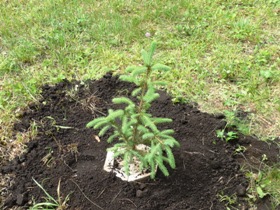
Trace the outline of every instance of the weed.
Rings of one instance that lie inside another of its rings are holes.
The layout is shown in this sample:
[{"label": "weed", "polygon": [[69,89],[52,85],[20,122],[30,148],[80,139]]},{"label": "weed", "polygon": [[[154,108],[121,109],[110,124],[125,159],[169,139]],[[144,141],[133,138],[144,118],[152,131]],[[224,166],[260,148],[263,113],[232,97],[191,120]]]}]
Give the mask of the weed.
[{"label": "weed", "polygon": [[[225,141],[228,142],[238,138],[238,131],[240,132],[245,135],[249,133],[249,128],[245,120],[242,120],[238,117],[237,117],[235,112],[231,111],[224,111],[224,112],[226,119],[227,122],[225,127],[216,131],[217,137],[223,140],[227,140]],[[227,129],[231,129],[230,128],[237,130],[237,131],[230,131],[226,132]]]},{"label": "weed", "polygon": [[231,195],[231,196],[223,194],[225,193],[223,192],[222,192],[218,194],[218,199],[219,197],[220,202],[225,202],[225,207],[226,205],[227,210],[230,210],[230,207],[235,204],[237,203],[237,198],[236,194]]},{"label": "weed", "polygon": [[216,133],[218,138],[219,138],[226,141],[227,142],[234,140],[238,138],[238,134],[237,133],[233,131],[225,132],[225,130],[217,130]]},{"label": "weed", "polygon": [[256,37],[257,31],[256,33],[257,28],[256,26],[252,24],[250,20],[246,18],[241,18],[232,24],[232,31],[231,31],[233,38],[243,41],[257,41],[258,39],[257,35]]},{"label": "weed", "polygon": [[51,116],[46,116],[46,119],[49,119],[51,124],[51,126],[55,127],[58,132],[60,129],[67,129],[65,130],[70,129],[74,129],[74,127],[67,126],[61,125],[57,125],[57,123],[55,119]]},{"label": "weed", "polygon": [[257,199],[261,199],[265,197],[265,196],[269,196],[271,201],[272,207],[274,209],[278,206],[280,205],[280,190],[279,192],[280,186],[280,171],[278,166],[268,167],[270,166],[265,166],[265,168],[261,170],[260,169],[257,173],[249,172],[247,174],[248,179],[249,177],[250,183],[249,193],[248,195],[251,200],[256,201]]},{"label": "weed", "polygon": [[255,202],[260,199],[262,199],[266,197],[269,197],[271,206],[271,209],[277,209],[278,206],[280,206],[280,171],[279,166],[278,164],[271,166],[270,166],[264,163],[268,160],[266,155],[264,154],[261,161],[261,165],[259,167],[246,172],[246,176],[249,180],[248,194],[247,194],[250,201]]},{"label": "weed", "polygon": [[45,166],[46,165],[48,167],[52,167],[54,163],[53,152],[52,148],[48,148],[50,147],[47,148],[45,149],[49,151],[47,153],[41,160]]},{"label": "weed", "polygon": [[238,144],[234,152],[235,155],[240,153],[244,153],[246,151],[246,147],[239,145]]},{"label": "weed", "polygon": [[264,162],[268,160],[268,158],[266,154],[262,154],[262,158],[261,161]]},{"label": "weed", "polygon": [[[235,128],[240,132],[245,135],[248,135],[250,132],[248,125],[248,122],[246,122],[247,118],[248,118],[247,113],[243,113],[247,116],[243,117],[238,116],[238,115],[242,115],[242,113],[239,113],[237,110],[236,112],[232,111],[224,111],[225,116],[227,121],[227,123],[226,127],[229,128]],[[245,119],[242,119],[243,118]]]}]

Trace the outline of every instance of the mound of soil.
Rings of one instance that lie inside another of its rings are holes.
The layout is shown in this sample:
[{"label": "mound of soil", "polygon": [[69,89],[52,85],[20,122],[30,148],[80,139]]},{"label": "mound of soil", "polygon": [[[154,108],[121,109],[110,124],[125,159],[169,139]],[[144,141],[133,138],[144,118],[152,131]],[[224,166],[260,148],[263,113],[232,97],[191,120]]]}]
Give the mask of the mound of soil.
[{"label": "mound of soil", "polygon": [[174,104],[165,92],[160,91],[160,98],[151,106],[150,113],[155,116],[171,118],[173,122],[159,127],[175,129],[175,137],[180,143],[182,147],[173,149],[177,165],[175,170],[169,169],[170,176],[166,177],[159,171],[155,180],[148,179],[144,181],[129,183],[122,181],[111,174],[102,170],[107,148],[111,146],[106,141],[108,135],[101,138],[99,143],[97,136],[98,131],[86,128],[85,125],[94,118],[102,116],[110,108],[118,108],[110,101],[117,96],[129,96],[134,87],[130,84],[119,81],[117,77],[107,74],[102,79],[95,81],[88,81],[83,83],[64,81],[54,86],[45,85],[42,89],[42,98],[38,104],[33,104],[21,115],[21,121],[14,126],[15,132],[24,133],[29,129],[32,123],[37,125],[38,133],[35,139],[26,145],[26,153],[1,168],[1,174],[13,174],[15,177],[12,185],[9,189],[10,194],[5,201],[3,209],[10,209],[18,206],[22,209],[27,209],[33,200],[40,202],[44,201],[45,194],[34,182],[32,178],[43,185],[44,189],[56,199],[59,179],[61,182],[60,186],[61,196],[65,198],[70,193],[70,199],[67,203],[69,209],[93,209],[124,210],[128,209],[163,210],[184,209],[188,210],[209,209],[215,210],[226,209],[225,202],[221,202],[219,195],[237,195],[237,200],[234,205],[239,209],[247,209],[246,197],[247,181],[244,175],[240,170],[240,166],[244,156],[234,155],[237,144],[247,147],[245,154],[247,160],[260,160],[263,153],[267,155],[269,160],[276,161],[279,153],[276,147],[271,147],[251,137],[240,135],[238,139],[230,143],[226,143],[216,137],[216,130],[224,128],[226,124],[223,115],[210,115],[199,111],[196,107],[186,104]]}]

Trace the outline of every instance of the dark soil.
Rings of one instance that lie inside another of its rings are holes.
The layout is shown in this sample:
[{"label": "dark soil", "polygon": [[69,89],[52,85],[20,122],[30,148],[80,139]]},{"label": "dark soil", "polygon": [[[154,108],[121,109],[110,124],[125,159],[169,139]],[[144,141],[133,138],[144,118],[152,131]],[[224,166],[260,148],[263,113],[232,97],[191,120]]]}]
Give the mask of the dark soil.
[{"label": "dark soil", "polygon": [[[56,198],[59,179],[61,179],[61,193],[64,198],[70,192],[69,209],[79,209],[84,210],[101,208],[110,210],[127,209],[163,210],[184,209],[189,210],[210,209],[215,210],[226,209],[225,202],[220,202],[218,194],[237,195],[237,202],[233,205],[238,209],[247,209],[246,194],[248,183],[244,174],[240,170],[240,165],[245,162],[242,155],[233,155],[238,144],[247,147],[245,154],[246,160],[254,162],[261,159],[261,155],[265,153],[270,161],[277,162],[278,148],[256,140],[255,138],[240,135],[238,139],[233,142],[227,143],[217,138],[215,131],[224,128],[225,124],[223,115],[212,115],[200,112],[196,107],[186,104],[174,104],[165,92],[160,91],[161,96],[151,107],[150,112],[155,116],[173,118],[173,122],[160,128],[171,128],[175,130],[175,137],[180,143],[182,147],[173,149],[177,166],[175,170],[170,170],[170,176],[166,177],[159,171],[154,181],[149,179],[140,182],[128,183],[120,180],[113,175],[102,170],[107,148],[111,146],[106,142],[107,136],[102,137],[100,143],[96,139],[97,132],[84,126],[94,118],[106,113],[108,108],[116,108],[111,101],[113,97],[124,95],[129,96],[133,86],[107,74],[101,79],[97,81],[88,81],[84,83],[65,81],[55,86],[45,85],[42,89],[42,98],[39,104],[33,104],[21,115],[21,121],[14,126],[15,132],[20,133],[28,130],[32,122],[36,122],[38,129],[37,138],[26,145],[26,153],[1,168],[1,174],[11,173],[15,175],[14,184],[9,189],[10,194],[6,200],[4,209],[10,209],[19,205],[22,209],[27,209],[33,199],[38,202],[43,201],[44,193],[33,181],[32,177],[44,186],[45,190]],[[268,209],[261,201],[259,210]],[[45,157],[46,163],[42,162]]]}]

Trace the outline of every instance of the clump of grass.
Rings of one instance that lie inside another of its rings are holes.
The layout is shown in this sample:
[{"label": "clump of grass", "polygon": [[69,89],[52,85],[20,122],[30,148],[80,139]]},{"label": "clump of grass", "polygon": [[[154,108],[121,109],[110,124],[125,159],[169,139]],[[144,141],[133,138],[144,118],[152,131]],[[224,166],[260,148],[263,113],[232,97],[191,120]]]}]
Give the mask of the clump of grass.
[{"label": "clump of grass", "polygon": [[265,197],[269,197],[271,201],[271,207],[273,210],[280,206],[280,172],[279,165],[271,166],[267,166],[267,165],[260,170],[256,173],[250,172],[247,173],[247,176],[250,180],[250,186],[248,194],[249,198],[255,202],[256,200],[261,199]]},{"label": "clump of grass", "polygon": [[47,197],[45,197],[45,202],[37,203],[36,203],[31,207],[28,209],[33,210],[38,210],[42,209],[47,210],[45,209],[54,210],[66,210],[68,205],[67,204],[70,198],[69,199],[70,194],[69,194],[64,198],[66,199],[62,199],[60,189],[61,180],[60,178],[58,183],[57,190],[57,199],[56,199],[49,194],[44,188],[41,184],[40,184],[33,178],[32,178],[33,180],[36,184],[44,193]]}]

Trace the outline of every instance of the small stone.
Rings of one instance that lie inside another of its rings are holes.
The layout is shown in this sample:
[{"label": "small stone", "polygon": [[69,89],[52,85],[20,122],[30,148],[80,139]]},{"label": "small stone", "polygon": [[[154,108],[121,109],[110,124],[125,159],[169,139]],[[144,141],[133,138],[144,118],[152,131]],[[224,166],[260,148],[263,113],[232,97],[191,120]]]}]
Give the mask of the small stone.
[{"label": "small stone", "polygon": [[17,196],[17,200],[16,201],[17,205],[21,206],[25,204],[26,203],[28,199],[27,198],[27,194],[18,194]]},{"label": "small stone", "polygon": [[146,34],[145,32],[145,36],[148,38],[151,37],[151,33],[147,32]]},{"label": "small stone", "polygon": [[238,185],[236,189],[236,192],[238,196],[244,196],[246,193],[246,188],[244,186],[240,185]]},{"label": "small stone", "polygon": [[146,184],[145,183],[141,183],[139,187],[140,190],[143,190],[146,186]]},{"label": "small stone", "polygon": [[12,167],[8,166],[3,166],[5,167],[2,167],[1,173],[2,173],[6,174],[11,172],[12,171]]},{"label": "small stone", "polygon": [[221,166],[220,162],[216,161],[212,161],[211,165],[210,163],[211,168],[217,170],[215,169],[220,169],[221,167]]},{"label": "small stone", "polygon": [[136,197],[141,198],[143,197],[144,193],[142,190],[137,190],[136,193]]}]

